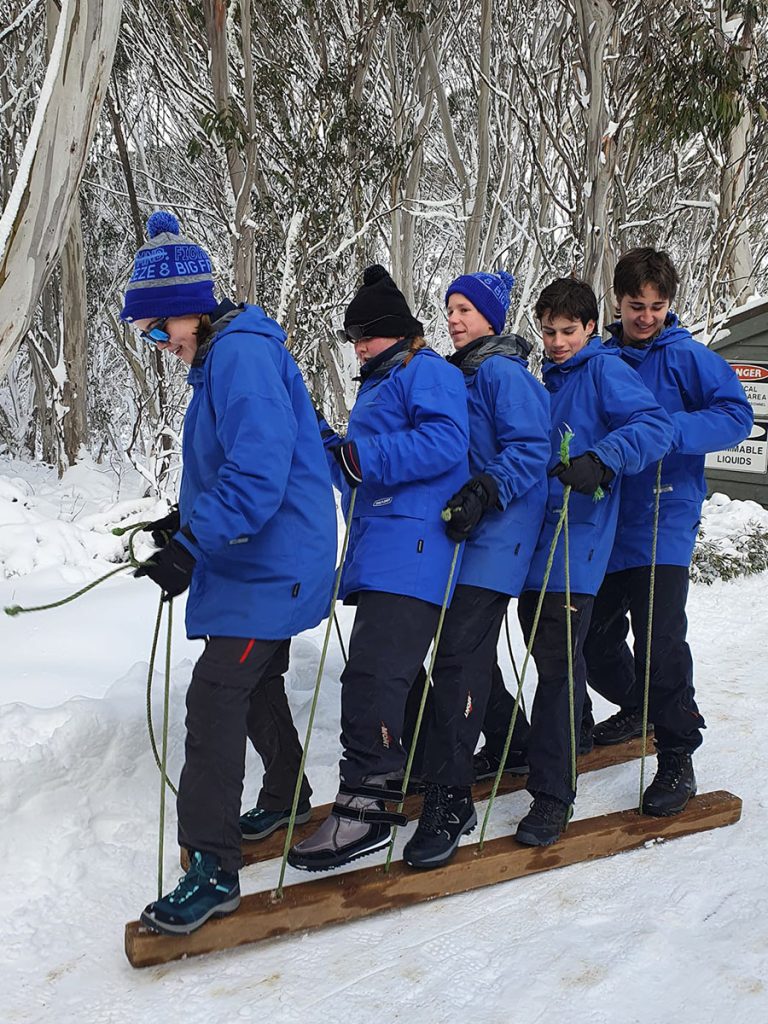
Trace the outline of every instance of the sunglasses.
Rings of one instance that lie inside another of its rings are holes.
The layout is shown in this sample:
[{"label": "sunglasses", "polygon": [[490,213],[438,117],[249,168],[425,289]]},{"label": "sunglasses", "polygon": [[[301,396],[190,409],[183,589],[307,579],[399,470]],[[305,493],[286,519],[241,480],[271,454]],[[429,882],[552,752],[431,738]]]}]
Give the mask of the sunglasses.
[{"label": "sunglasses", "polygon": [[370,331],[370,327],[378,322],[390,318],[387,316],[382,316],[362,325],[351,325],[346,328],[336,330],[337,338],[342,342],[351,342],[355,343],[374,336],[374,332]]},{"label": "sunglasses", "polygon": [[157,320],[147,329],[141,329],[135,328],[137,334],[140,339],[151,345],[155,345],[159,343],[166,343],[170,341],[170,336],[164,329],[169,317],[164,317]]}]

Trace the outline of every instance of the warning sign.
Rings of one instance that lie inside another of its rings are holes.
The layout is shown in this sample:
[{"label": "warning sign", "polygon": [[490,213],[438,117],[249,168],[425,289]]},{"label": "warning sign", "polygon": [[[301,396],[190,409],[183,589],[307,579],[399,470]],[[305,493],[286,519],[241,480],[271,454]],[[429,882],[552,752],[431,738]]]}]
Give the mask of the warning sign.
[{"label": "warning sign", "polygon": [[705,468],[714,469],[756,474],[765,474],[768,470],[768,423],[754,423],[749,437],[733,448],[707,454],[705,458]]},{"label": "warning sign", "polygon": [[768,365],[755,363],[748,364],[732,362],[731,365],[743,386],[748,400],[753,408],[755,419],[768,419]]}]

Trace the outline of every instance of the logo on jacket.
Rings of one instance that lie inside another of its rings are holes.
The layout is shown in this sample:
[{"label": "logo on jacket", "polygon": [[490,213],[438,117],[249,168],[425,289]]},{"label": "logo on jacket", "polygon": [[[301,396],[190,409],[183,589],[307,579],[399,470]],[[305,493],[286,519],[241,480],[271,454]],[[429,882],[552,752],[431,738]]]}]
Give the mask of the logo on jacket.
[{"label": "logo on jacket", "polygon": [[389,496],[389,497],[377,499],[372,503],[374,507],[378,507],[390,504],[393,500],[393,496]]}]

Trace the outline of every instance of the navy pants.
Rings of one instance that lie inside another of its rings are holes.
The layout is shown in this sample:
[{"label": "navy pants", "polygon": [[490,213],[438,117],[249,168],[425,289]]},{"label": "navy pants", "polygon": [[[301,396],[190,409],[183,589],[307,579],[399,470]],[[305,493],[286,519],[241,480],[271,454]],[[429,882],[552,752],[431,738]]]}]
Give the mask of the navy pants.
[{"label": "navy pants", "polygon": [[[285,694],[283,676],[289,665],[290,640],[251,640],[229,637],[211,637],[195,667],[187,694],[185,762],[181,775],[177,805],[179,844],[189,849],[217,854],[225,871],[236,872],[242,864],[239,821],[245,765],[246,742],[249,737],[264,763],[265,773],[258,805],[267,810],[281,810],[291,806],[302,752]],[[305,776],[302,783],[301,800],[308,800],[312,793]]]},{"label": "navy pants", "polygon": [[[572,775],[572,766],[565,593],[552,592],[545,595],[532,652],[537,669],[538,681],[532,708],[528,747],[529,773],[527,787],[534,797],[537,793],[547,794],[569,804],[576,798]],[[577,746],[586,688],[586,667],[583,651],[594,600],[592,595],[571,593],[572,651],[574,683],[574,717]],[[538,591],[524,591],[518,602],[518,616],[527,644],[531,635],[535,610],[539,596]]]},{"label": "navy pants", "polygon": [[[688,568],[674,565],[656,565],[651,646],[649,718],[654,725],[657,748],[662,749],[675,748],[691,753],[702,743],[701,730],[706,726],[695,702],[692,655],[686,641],[687,621],[685,610],[689,581]],[[644,566],[607,574],[597,596],[585,648],[588,684],[608,700],[626,710],[641,710],[643,705],[649,601],[650,567]],[[634,652],[627,644],[630,617],[634,639]],[[591,701],[584,710],[588,721],[591,717]]]},{"label": "navy pants", "polygon": [[357,596],[357,609],[350,637],[348,661],[342,675],[341,716],[343,753],[340,765],[340,775],[343,782],[352,788],[362,785],[367,777],[383,775],[395,776],[402,772],[406,757],[403,740],[406,704],[434,636],[440,612],[439,607],[416,598],[377,591],[360,591]]},{"label": "navy pants", "polygon": [[491,672],[495,663],[497,642],[502,621],[509,599],[508,595],[488,589],[458,584],[445,619],[433,674],[432,705],[425,745],[423,776],[428,781],[450,786],[469,787],[474,783],[473,756],[482,726],[491,686]]}]

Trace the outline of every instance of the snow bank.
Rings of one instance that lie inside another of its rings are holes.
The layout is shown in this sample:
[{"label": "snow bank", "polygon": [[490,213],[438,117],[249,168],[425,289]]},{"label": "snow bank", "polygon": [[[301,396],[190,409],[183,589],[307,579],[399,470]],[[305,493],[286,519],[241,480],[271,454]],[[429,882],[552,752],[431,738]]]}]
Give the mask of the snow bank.
[{"label": "snow bank", "polygon": [[768,568],[768,511],[756,502],[732,500],[722,493],[715,493],[703,505],[700,532],[698,536],[691,567],[691,579],[695,582],[710,584],[717,579],[727,579],[759,573]]}]

